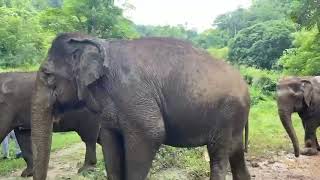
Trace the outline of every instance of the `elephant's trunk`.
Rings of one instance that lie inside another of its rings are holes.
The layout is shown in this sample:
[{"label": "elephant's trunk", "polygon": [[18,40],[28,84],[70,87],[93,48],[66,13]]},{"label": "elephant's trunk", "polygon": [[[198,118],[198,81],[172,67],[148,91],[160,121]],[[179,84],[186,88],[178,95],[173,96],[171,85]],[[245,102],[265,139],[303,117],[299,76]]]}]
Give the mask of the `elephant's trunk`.
[{"label": "elephant's trunk", "polygon": [[52,135],[52,106],[50,101],[51,99],[51,95],[49,90],[43,83],[39,78],[39,73],[36,81],[36,87],[32,98],[31,121],[31,127],[32,143],[34,171],[33,180],[46,180],[47,172],[49,161],[51,145]]},{"label": "elephant's trunk", "polygon": [[299,149],[299,144],[294,128],[293,128],[291,116],[292,112],[287,111],[280,109],[279,110],[279,115],[282,123],[292,142],[294,150],[294,153],[296,157],[299,157],[300,154]]}]

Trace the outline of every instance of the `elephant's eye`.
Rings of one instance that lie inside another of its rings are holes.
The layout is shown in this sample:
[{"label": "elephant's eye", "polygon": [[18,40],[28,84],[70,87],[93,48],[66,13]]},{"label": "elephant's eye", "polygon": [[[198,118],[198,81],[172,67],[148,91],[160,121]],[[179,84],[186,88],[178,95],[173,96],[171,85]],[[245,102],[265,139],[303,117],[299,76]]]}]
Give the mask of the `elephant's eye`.
[{"label": "elephant's eye", "polygon": [[50,88],[54,88],[55,84],[55,77],[52,73],[46,72],[43,71],[43,77],[45,78],[43,78],[46,83]]},{"label": "elephant's eye", "polygon": [[47,81],[49,86],[54,86],[55,84],[55,78],[51,73],[49,76],[48,74]]}]

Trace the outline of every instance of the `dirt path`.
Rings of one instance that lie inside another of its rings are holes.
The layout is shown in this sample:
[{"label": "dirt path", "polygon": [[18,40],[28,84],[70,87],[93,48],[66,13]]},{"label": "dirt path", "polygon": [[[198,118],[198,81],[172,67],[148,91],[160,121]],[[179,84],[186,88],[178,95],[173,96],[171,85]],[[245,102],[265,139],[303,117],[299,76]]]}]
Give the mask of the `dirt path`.
[{"label": "dirt path", "polygon": [[[271,156],[268,158],[251,158],[248,162],[248,166],[253,180],[320,180],[320,155],[311,157],[303,156],[296,158],[291,154],[280,153],[280,154]],[[83,143],[78,143],[66,149],[63,149],[53,153],[50,160],[48,179],[52,180],[61,179],[80,179],[84,180],[89,179],[77,174],[77,170],[82,163],[84,155],[84,147]],[[157,180],[189,180],[187,171],[179,169],[169,169],[158,173]],[[0,180],[9,179],[7,180],[20,179],[19,176],[22,170],[20,170],[7,177],[0,177]],[[232,180],[230,174],[226,180]],[[165,178],[169,176],[171,178]]]},{"label": "dirt path", "polygon": [[[86,178],[78,175],[77,172],[78,169],[83,162],[85,150],[85,146],[84,143],[78,143],[73,145],[68,148],[59,150],[60,151],[53,152],[51,155],[48,174],[48,180],[72,179],[76,180],[77,179],[84,180],[88,178]],[[33,178],[21,178],[19,177],[21,173],[22,170],[19,170],[7,177],[0,177],[0,180],[30,180]]]},{"label": "dirt path", "polygon": [[316,180],[320,180],[320,155],[309,157],[311,156],[300,156],[299,158],[295,158],[293,154],[289,154],[281,153],[281,155],[276,155],[272,157],[265,159],[252,159],[248,164],[250,168],[250,172],[253,178],[251,179],[260,180]]}]

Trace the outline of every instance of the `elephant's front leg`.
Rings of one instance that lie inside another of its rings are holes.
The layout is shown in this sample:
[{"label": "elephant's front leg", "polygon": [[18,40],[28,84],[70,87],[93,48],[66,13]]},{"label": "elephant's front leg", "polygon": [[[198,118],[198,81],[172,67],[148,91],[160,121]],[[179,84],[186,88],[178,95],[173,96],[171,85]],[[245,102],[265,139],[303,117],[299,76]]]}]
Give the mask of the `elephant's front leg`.
[{"label": "elephant's front leg", "polygon": [[15,134],[20,147],[22,153],[22,157],[23,157],[27,165],[27,168],[23,170],[21,176],[24,177],[32,176],[33,174],[33,158],[31,140],[31,130],[19,130],[17,127],[15,130]]},{"label": "elephant's front leg", "polygon": [[318,144],[316,136],[316,127],[313,123],[309,121],[310,122],[305,123],[305,147],[301,152],[302,155],[313,156],[311,155],[316,155],[318,152]]},{"label": "elephant's front leg", "polygon": [[101,128],[99,136],[100,142],[102,146],[102,148],[107,175],[108,180],[125,180],[125,176],[124,153],[123,139],[121,135],[117,132],[113,130],[105,128]]},{"label": "elephant's front leg", "polygon": [[125,154],[126,160],[125,158],[126,166],[126,180],[145,180],[152,165],[152,162],[155,156],[155,155],[159,148],[162,143],[155,139],[150,138],[145,135],[141,134],[137,134],[133,133],[135,134],[127,134],[125,137]]},{"label": "elephant's front leg", "polygon": [[90,142],[92,141],[85,141],[86,147],[86,151],[84,165],[78,170],[78,174],[79,173],[83,171],[90,170],[94,169],[97,162],[96,153],[96,142],[94,141]]}]

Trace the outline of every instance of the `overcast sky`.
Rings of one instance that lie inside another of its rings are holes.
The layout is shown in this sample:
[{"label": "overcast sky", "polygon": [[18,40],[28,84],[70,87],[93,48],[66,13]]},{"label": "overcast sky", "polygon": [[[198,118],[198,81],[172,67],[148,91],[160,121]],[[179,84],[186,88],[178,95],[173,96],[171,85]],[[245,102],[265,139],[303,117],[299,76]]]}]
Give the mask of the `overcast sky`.
[{"label": "overcast sky", "polygon": [[135,24],[152,25],[171,25],[186,24],[188,28],[195,28],[199,31],[206,29],[211,27],[213,21],[218,15],[237,9],[238,7],[242,7],[246,8],[250,6],[252,0],[119,0],[120,2],[126,1],[135,7],[134,9],[125,11],[125,16],[132,20]]}]

